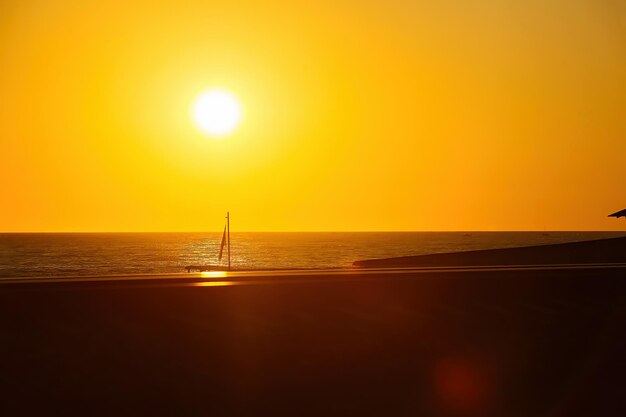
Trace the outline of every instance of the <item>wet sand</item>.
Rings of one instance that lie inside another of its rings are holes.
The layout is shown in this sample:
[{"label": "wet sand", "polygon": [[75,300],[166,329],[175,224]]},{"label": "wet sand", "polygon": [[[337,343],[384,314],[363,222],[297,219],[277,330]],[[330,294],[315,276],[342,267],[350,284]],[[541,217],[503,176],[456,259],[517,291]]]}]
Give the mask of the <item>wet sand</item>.
[{"label": "wet sand", "polygon": [[626,263],[626,237],[536,246],[446,253],[355,261],[353,266],[363,268],[418,267],[443,266],[515,265],[579,264],[600,263]]},{"label": "wet sand", "polygon": [[75,280],[0,284],[1,415],[79,415],[350,416],[563,416],[620,415],[626,408],[623,389],[626,372],[626,269],[620,267],[592,268],[493,268],[437,270],[375,270],[332,272],[271,272],[211,276],[194,274],[171,277],[135,277],[131,280]]}]

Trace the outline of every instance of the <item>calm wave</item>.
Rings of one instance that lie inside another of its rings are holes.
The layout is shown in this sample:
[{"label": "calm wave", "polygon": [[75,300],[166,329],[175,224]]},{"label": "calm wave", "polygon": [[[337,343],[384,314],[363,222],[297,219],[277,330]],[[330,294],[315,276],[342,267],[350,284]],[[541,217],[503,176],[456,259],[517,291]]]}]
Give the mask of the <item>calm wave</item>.
[{"label": "calm wave", "polygon": [[[92,275],[183,272],[186,265],[217,265],[221,233],[104,233],[100,234],[79,233],[75,234],[0,234],[0,277],[58,276],[63,275]],[[361,232],[357,233],[232,233],[232,264],[235,269],[310,268],[348,268],[354,260],[454,251],[534,245],[621,236],[625,233],[605,232],[481,232],[473,233],[439,232],[371,233]]]}]

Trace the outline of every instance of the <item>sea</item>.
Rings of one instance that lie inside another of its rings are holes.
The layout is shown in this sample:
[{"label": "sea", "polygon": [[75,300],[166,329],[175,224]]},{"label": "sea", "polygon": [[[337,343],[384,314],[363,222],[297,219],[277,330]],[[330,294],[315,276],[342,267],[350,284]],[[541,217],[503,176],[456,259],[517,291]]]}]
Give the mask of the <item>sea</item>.
[{"label": "sea", "polygon": [[[0,237],[0,277],[80,276],[138,274],[183,273],[188,265],[226,266],[226,252],[220,262],[218,258],[223,233],[2,233]],[[362,232],[249,233],[234,232],[231,236],[231,261],[233,270],[282,269],[324,269],[349,268],[357,260],[449,252],[547,244],[626,236],[626,232]]]}]

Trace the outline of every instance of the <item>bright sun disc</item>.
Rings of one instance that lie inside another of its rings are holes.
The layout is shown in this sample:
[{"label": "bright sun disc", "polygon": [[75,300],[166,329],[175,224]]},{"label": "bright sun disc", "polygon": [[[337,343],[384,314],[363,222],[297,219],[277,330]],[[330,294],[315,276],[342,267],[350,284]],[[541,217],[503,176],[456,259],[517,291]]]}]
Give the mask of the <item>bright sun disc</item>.
[{"label": "bright sun disc", "polygon": [[226,91],[214,89],[204,92],[197,98],[193,106],[193,118],[197,126],[203,131],[213,136],[219,137],[229,134],[236,128],[240,121],[241,117],[241,109],[239,103],[234,95]]}]

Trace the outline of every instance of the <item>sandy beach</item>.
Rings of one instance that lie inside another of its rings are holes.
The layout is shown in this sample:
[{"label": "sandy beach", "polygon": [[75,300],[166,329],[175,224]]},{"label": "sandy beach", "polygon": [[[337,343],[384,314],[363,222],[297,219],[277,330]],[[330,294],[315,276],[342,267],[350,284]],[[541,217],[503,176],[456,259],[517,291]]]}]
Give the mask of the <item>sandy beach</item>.
[{"label": "sandy beach", "polygon": [[618,266],[590,267],[474,268],[330,271],[199,274],[168,276],[142,276],[129,278],[14,281],[0,285],[1,366],[0,385],[3,395],[0,411],[4,415],[193,415],[248,416],[272,415],[515,416],[545,415],[552,416],[614,415],[626,406],[621,388],[624,373],[626,269]]}]

